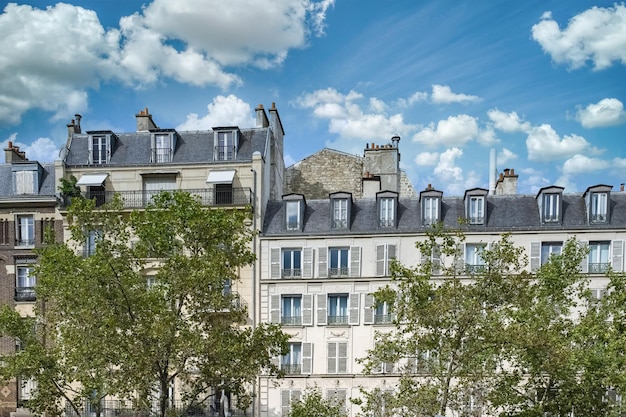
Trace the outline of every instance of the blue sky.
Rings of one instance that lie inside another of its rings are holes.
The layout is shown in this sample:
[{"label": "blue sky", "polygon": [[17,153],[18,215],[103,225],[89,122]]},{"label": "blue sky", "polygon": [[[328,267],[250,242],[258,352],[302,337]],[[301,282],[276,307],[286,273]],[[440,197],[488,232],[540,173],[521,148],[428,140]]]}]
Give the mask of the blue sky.
[{"label": "blue sky", "polygon": [[564,1],[354,0],[158,0],[142,2],[131,0],[74,1],[66,4],[35,0],[0,5],[0,144],[6,147],[9,140],[22,148],[30,160],[53,161],[67,139],[67,125],[76,113],[82,114],[82,130],[134,131],[136,113],[147,107],[159,127],[183,130],[209,129],[221,125],[253,126],[255,106],[275,102],[285,129],[285,161],[287,166],[326,147],[361,155],[366,144],[386,144],[394,134],[400,135],[401,164],[419,192],[429,184],[449,195],[460,195],[468,188],[489,186],[489,152],[496,149],[498,171],[512,167],[519,176],[518,193],[535,193],[543,186],[562,185],[569,192],[582,192],[591,185],[608,184],[617,192],[626,178],[626,8],[625,3],[573,0]]}]

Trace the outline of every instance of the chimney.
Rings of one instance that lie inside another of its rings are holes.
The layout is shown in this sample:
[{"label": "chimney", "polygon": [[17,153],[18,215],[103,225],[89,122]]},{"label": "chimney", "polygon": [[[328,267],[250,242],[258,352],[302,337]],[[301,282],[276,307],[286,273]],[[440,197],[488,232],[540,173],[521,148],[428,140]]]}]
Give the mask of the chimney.
[{"label": "chimney", "polygon": [[497,182],[495,191],[497,195],[515,195],[517,192],[517,187],[518,175],[516,175],[514,169],[510,169],[506,168],[503,173],[499,173],[499,178]]},{"label": "chimney", "polygon": [[81,133],[81,122],[82,116],[79,114],[75,114],[75,133]]},{"label": "chimney", "polygon": [[81,132],[81,128],[80,123],[81,119],[81,115],[77,114],[76,114],[74,119],[72,119],[70,123],[66,125],[68,129],[68,138],[72,137],[75,134],[80,134]]},{"label": "chimney", "polygon": [[139,132],[144,131],[148,131],[152,129],[158,129],[158,126],[154,122],[151,115],[149,114],[147,106],[144,110],[140,110],[140,112],[136,114],[137,130]]},{"label": "chimney", "polygon": [[621,183],[620,186],[620,192],[624,192],[625,184],[626,183]]},{"label": "chimney", "polygon": [[259,104],[257,108],[255,109],[256,115],[256,127],[263,128],[268,127],[269,125],[269,121],[265,112],[264,108],[262,104]]},{"label": "chimney", "polygon": [[8,163],[23,161],[29,161],[25,156],[25,151],[19,151],[19,147],[13,145],[12,141],[8,141],[8,147],[4,149],[5,153],[5,162]]}]

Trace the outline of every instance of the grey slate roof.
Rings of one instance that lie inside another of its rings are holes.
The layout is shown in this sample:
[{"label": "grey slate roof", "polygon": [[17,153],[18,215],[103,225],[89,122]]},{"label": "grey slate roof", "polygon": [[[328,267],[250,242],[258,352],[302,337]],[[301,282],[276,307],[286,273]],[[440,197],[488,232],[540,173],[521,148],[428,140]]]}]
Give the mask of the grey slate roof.
[{"label": "grey slate roof", "polygon": [[[563,194],[562,205],[562,222],[555,224],[541,224],[536,195],[487,195],[486,221],[484,225],[464,225],[466,232],[484,232],[529,231],[609,229],[626,229],[626,193],[611,193],[610,219],[608,223],[589,225],[587,221],[587,212],[582,194]],[[403,233],[418,233],[428,231],[430,227],[421,223],[420,205],[418,199],[401,199],[398,203],[397,228],[379,228],[376,200],[372,199],[353,200],[349,230],[334,230],[330,228],[331,222],[330,201],[326,200],[307,200],[303,221],[305,226],[302,231],[286,231],[285,206],[281,200],[268,203],[263,229],[263,236],[349,235]],[[466,217],[463,197],[443,197],[441,214],[444,225],[450,228],[459,227],[458,219]]]},{"label": "grey slate roof", "polygon": [[[205,131],[193,131],[177,132],[178,136],[171,164],[187,164],[214,163],[214,136],[212,129]],[[151,164],[151,133],[147,132],[115,133],[116,138],[108,166],[122,166]],[[264,155],[269,128],[254,128],[250,129],[241,129],[236,161],[248,161],[252,159],[252,154],[257,151]],[[65,158],[65,163],[69,166],[77,166],[88,165],[88,146],[89,134],[83,133],[74,135],[69,149]],[[221,163],[225,161],[215,161]]]},{"label": "grey slate roof", "polygon": [[[17,195],[13,195],[12,164],[0,164],[0,200],[14,200],[27,199],[32,200],[35,196],[50,198],[56,194],[55,185],[55,171],[53,163],[48,163],[40,164],[43,169],[40,181],[40,185],[38,194]],[[27,161],[32,162],[36,161]]]}]

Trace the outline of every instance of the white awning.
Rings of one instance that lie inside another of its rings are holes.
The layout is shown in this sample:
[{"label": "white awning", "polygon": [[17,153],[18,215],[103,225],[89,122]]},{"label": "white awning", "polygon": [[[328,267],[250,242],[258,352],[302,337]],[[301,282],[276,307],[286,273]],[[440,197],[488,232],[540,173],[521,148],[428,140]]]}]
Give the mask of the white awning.
[{"label": "white awning", "polygon": [[76,184],[80,186],[102,186],[104,182],[108,176],[108,174],[86,174],[81,177]]},{"label": "white awning", "polygon": [[211,171],[209,174],[206,183],[222,184],[232,184],[235,173],[235,170],[228,170],[226,171]]}]

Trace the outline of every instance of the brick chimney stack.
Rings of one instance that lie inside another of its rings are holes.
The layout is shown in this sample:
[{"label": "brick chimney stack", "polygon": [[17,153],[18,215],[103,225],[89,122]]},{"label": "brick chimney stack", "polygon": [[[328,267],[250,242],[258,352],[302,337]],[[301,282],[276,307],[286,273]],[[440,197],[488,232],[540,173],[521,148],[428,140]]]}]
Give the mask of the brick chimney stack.
[{"label": "brick chimney stack", "polygon": [[144,131],[148,131],[152,129],[158,129],[158,126],[154,122],[149,112],[147,107],[136,114],[137,130],[139,132]]},{"label": "brick chimney stack", "polygon": [[13,145],[12,141],[8,141],[8,147],[4,149],[5,153],[5,162],[8,163],[24,161],[28,161],[25,155],[25,151],[19,151],[19,147]]},{"label": "brick chimney stack", "polygon": [[80,114],[76,114],[74,119],[72,119],[70,123],[66,125],[68,129],[68,137],[72,137],[74,133],[75,134],[80,134],[81,132],[81,126],[80,124],[82,116]]},{"label": "brick chimney stack", "polygon": [[266,113],[262,104],[259,104],[257,108],[255,109],[256,115],[256,127],[261,128],[265,128],[269,126],[269,121]]},{"label": "brick chimney stack", "polygon": [[514,169],[505,168],[503,173],[500,173],[496,183],[495,194],[498,195],[515,195],[517,192],[517,187],[518,175],[516,175]]}]

